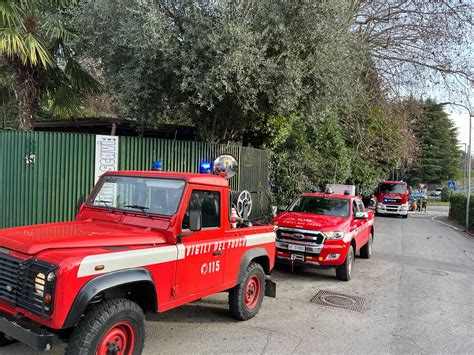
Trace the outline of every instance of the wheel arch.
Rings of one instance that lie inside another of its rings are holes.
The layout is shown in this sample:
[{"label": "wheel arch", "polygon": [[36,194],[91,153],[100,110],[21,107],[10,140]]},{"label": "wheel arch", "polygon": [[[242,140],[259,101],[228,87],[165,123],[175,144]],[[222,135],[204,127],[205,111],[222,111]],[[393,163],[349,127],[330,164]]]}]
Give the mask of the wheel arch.
[{"label": "wheel arch", "polygon": [[243,279],[248,266],[252,262],[258,262],[263,268],[266,275],[270,274],[270,259],[268,254],[265,248],[255,248],[245,252],[243,256],[241,261],[240,266],[238,277],[238,283],[243,282]]},{"label": "wheel arch", "polygon": [[350,245],[353,247],[354,253],[358,252],[357,251],[357,244],[355,238],[352,238],[351,241]]},{"label": "wheel arch", "polygon": [[77,295],[71,307],[64,323],[62,329],[70,328],[77,323],[90,304],[100,295],[106,295],[111,298],[126,298],[136,303],[145,311],[157,311],[158,300],[154,281],[149,271],[141,268],[116,271],[101,275],[87,282],[81,289]]}]

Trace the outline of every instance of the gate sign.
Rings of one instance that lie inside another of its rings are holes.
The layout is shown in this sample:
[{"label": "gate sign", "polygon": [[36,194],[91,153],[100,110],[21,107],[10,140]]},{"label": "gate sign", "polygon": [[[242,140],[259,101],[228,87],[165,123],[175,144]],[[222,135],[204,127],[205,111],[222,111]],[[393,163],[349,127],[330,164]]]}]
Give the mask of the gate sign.
[{"label": "gate sign", "polygon": [[447,184],[448,188],[454,190],[456,189],[456,182],[454,181],[448,181]]},{"label": "gate sign", "polygon": [[96,183],[102,174],[108,171],[113,171],[118,170],[118,158],[119,136],[96,135],[95,163],[95,176],[94,183]]}]

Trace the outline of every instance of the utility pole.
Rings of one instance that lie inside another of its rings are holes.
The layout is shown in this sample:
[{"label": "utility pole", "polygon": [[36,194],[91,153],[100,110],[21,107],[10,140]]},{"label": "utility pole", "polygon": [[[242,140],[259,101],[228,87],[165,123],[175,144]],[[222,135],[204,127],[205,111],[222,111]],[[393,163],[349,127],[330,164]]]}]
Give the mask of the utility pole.
[{"label": "utility pole", "polygon": [[467,189],[466,194],[467,192],[466,217],[465,225],[466,227],[466,231],[468,231],[470,226],[469,221],[470,204],[471,194],[471,167],[472,159],[471,154],[472,148],[472,144],[471,140],[472,136],[472,121],[473,113],[469,107],[462,104],[451,102],[445,102],[439,104],[440,106],[449,105],[453,105],[461,107],[467,110],[469,114],[469,128],[468,149],[468,153],[467,160],[468,158],[467,167]]},{"label": "utility pole", "polygon": [[462,165],[463,173],[463,190],[465,193],[466,189],[466,182],[467,168],[466,170],[467,162],[467,143],[462,143],[460,144],[464,146],[463,151],[463,161]]},{"label": "utility pole", "polygon": [[472,147],[471,139],[472,131],[472,113],[468,108],[469,116],[469,132],[468,153],[468,185],[467,196],[466,217],[466,230],[469,230],[470,225],[469,224],[470,199],[471,195],[471,163],[472,159],[471,155]]}]

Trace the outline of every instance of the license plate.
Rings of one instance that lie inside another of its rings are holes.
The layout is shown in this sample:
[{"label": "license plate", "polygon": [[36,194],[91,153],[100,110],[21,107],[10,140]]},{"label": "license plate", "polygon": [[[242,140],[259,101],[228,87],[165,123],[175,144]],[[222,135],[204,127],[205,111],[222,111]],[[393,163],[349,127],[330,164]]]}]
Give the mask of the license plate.
[{"label": "license plate", "polygon": [[289,244],[288,246],[288,250],[294,251],[305,252],[305,246],[292,244]]}]

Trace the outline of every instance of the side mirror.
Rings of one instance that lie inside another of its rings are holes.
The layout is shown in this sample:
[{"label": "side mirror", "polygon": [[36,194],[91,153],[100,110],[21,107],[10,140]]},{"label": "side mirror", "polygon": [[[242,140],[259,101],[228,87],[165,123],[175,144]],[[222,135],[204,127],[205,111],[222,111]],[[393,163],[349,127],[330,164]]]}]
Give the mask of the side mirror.
[{"label": "side mirror", "polygon": [[356,212],[355,217],[355,219],[368,219],[369,217],[368,218],[368,213],[366,212]]},{"label": "side mirror", "polygon": [[189,229],[194,232],[200,231],[202,228],[202,216],[201,211],[193,210],[192,209],[189,213]]}]

